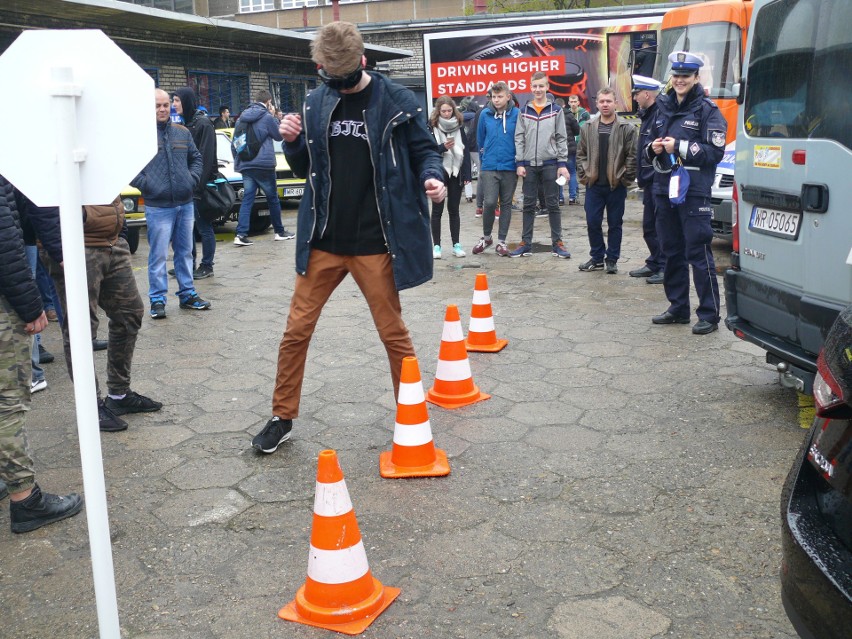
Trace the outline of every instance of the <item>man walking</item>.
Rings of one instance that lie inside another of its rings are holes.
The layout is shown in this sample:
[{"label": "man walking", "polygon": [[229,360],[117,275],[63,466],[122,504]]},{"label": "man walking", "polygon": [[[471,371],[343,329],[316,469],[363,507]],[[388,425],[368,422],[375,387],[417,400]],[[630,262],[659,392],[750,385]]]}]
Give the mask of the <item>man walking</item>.
[{"label": "man walking", "polygon": [[270,218],[275,231],[274,240],[279,241],[291,239],[296,236],[284,228],[281,217],[281,207],[277,192],[276,173],[276,159],[272,140],[282,141],[278,122],[273,115],[275,109],[269,91],[259,90],[255,96],[255,102],[242,112],[239,121],[247,124],[251,129],[258,145],[255,156],[246,159],[240,153],[235,153],[235,170],[241,173],[244,181],[245,194],[241,203],[234,245],[239,246],[249,246],[253,243],[248,237],[251,214],[258,188],[262,190],[266,197]]},{"label": "man walking", "polygon": [[311,175],[299,208],[296,254],[296,279],[286,328],[280,344],[271,418],[252,442],[254,449],[269,454],[290,437],[293,419],[297,417],[308,346],[323,306],[342,280],[350,273],[365,297],[388,356],[395,398],[398,394],[402,359],[415,353],[402,313],[398,291],[422,284],[432,278],[433,264],[428,201],[439,202],[446,197],[442,161],[415,94],[380,74],[366,71],[362,36],[353,23],[333,21],[320,30],[310,46],[322,84],[307,95],[302,115],[286,114],[280,126],[288,162],[297,176]]},{"label": "man walking", "polygon": [[531,76],[532,101],[527,103],[519,116],[514,136],[516,169],[517,175],[523,179],[523,216],[522,239],[517,248],[509,253],[510,257],[530,256],[532,252],[532,239],[536,215],[535,211],[539,190],[543,190],[550,226],[552,255],[564,259],[570,258],[570,252],[566,249],[562,240],[561,212],[559,208],[557,177],[568,180],[567,158],[568,154],[565,119],[561,108],[547,98],[549,84],[545,72],[538,71]]},{"label": "man walking", "polygon": [[[598,117],[581,127],[577,158],[578,179],[586,186],[585,208],[591,259],[579,266],[580,271],[591,271],[605,268],[608,274],[617,274],[622,238],[622,228],[627,189],[634,181],[636,173],[637,131],[634,125],[617,116],[614,90],[605,86],[597,92]],[[606,213],[608,230],[605,243],[602,229],[604,209]]]},{"label": "man walking", "polygon": [[195,190],[193,201],[195,226],[201,239],[202,255],[200,266],[196,269],[196,244],[193,237],[192,247],[193,269],[193,279],[203,279],[212,276],[216,243],[215,232],[210,221],[200,214],[199,201],[206,184],[211,181],[218,167],[216,155],[216,135],[214,127],[206,113],[197,107],[197,101],[194,91],[189,87],[182,87],[175,91],[172,101],[173,107],[182,117],[202,158],[201,178]]},{"label": "man walking", "polygon": [[48,324],[37,286],[31,274],[25,252],[12,185],[0,175],[0,498],[10,495],[10,519],[12,533],[28,532],[79,513],[83,506],[83,498],[74,493],[64,496],[43,493],[35,481],[34,463],[27,450],[25,419],[31,400],[31,352],[33,336],[44,330]]},{"label": "man walking", "polygon": [[629,272],[630,277],[647,278],[646,282],[650,284],[658,284],[663,282],[665,261],[658,238],[656,227],[656,207],[653,189],[654,167],[641,151],[653,141],[650,137],[650,130],[655,120],[657,113],[656,98],[662,86],[661,83],[649,77],[633,74],[633,96],[639,107],[641,122],[638,140],[637,163],[637,183],[643,192],[643,218],[642,222],[643,238],[649,250],[649,256],[642,267]]},{"label": "man walking", "polygon": [[177,295],[182,309],[207,310],[211,305],[197,294],[193,285],[192,268],[192,256],[194,215],[193,194],[200,181],[203,161],[188,129],[171,121],[170,114],[171,104],[168,93],[160,89],[155,89],[155,103],[158,138],[158,150],[156,155],[130,184],[141,191],[146,203],[146,218],[149,246],[148,268],[150,313],[152,319],[164,319],[166,315],[166,300],[168,285],[166,264],[170,241],[173,249],[173,259],[178,288]]},{"label": "man walking", "polygon": [[500,81],[493,84],[491,88],[491,103],[480,112],[477,134],[477,141],[481,151],[480,158],[481,162],[478,188],[483,189],[483,235],[471,250],[475,254],[479,254],[494,243],[492,234],[498,198],[500,206],[498,241],[494,251],[501,256],[509,256],[509,250],[506,241],[511,220],[512,200],[517,184],[517,166],[515,160],[515,132],[518,120],[519,110],[511,101],[511,95],[505,82]]}]

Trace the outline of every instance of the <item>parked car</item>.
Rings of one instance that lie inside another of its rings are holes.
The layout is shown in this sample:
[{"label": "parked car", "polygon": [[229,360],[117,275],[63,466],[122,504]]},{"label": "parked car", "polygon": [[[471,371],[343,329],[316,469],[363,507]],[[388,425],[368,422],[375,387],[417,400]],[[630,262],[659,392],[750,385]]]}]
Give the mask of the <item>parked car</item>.
[{"label": "parked car", "polygon": [[[217,158],[219,169],[232,185],[237,193],[237,198],[231,212],[213,222],[217,225],[222,224],[228,221],[236,221],[245,192],[242,175],[234,170],[234,162],[230,143],[233,132],[233,128],[216,130]],[[305,180],[295,177],[286,160],[281,142],[273,141],[276,157],[276,179],[278,195],[280,201],[300,199],[304,193],[305,185]],[[252,209],[249,227],[251,233],[261,232],[271,225],[265,194],[258,189]]]},{"label": "parked car", "polygon": [[715,238],[730,240],[732,236],[733,208],[732,204],[735,162],[735,140],[726,146],[722,161],[717,165],[714,182],[712,186],[711,201],[713,210],[711,224]]},{"label": "parked car", "polygon": [[127,238],[131,254],[135,253],[138,247],[141,229],[146,226],[144,197],[143,199],[140,191],[134,187],[128,186],[121,191],[120,196],[125,212],[128,229]]},{"label": "parked car", "polygon": [[828,639],[848,638],[852,629],[852,304],[838,317],[828,334],[818,360],[818,371],[814,384],[814,396],[817,415],[788,476],[782,494],[782,557],[781,578],[783,603],[792,623],[801,636]]}]

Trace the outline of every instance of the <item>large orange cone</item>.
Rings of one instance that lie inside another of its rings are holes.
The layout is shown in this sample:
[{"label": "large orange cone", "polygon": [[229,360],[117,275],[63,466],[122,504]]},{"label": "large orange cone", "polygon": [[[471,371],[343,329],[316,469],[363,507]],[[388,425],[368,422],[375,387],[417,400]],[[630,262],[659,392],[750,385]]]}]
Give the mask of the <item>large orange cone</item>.
[{"label": "large orange cone", "polygon": [[400,589],[383,586],[370,572],[363,543],[343,475],[335,450],[323,450],[319,455],[313,520],[306,582],[298,591],[294,600],[283,607],[278,614],[280,618],[351,635],[360,634],[387,608],[400,593]]},{"label": "large orange cone", "polygon": [[497,338],[491,306],[486,273],[479,273],[476,277],[468,336],[465,342],[466,350],[473,352],[499,352],[508,344],[508,340]]},{"label": "large orange cone", "polygon": [[450,469],[446,453],[434,446],[418,362],[415,357],[410,356],[403,358],[400,381],[398,403],[392,450],[380,453],[380,476],[388,478],[443,476],[450,474]]},{"label": "large orange cone", "polygon": [[481,392],[473,381],[457,306],[450,303],[447,307],[434,384],[425,397],[429,402],[448,409],[457,408],[489,399],[490,395]]}]

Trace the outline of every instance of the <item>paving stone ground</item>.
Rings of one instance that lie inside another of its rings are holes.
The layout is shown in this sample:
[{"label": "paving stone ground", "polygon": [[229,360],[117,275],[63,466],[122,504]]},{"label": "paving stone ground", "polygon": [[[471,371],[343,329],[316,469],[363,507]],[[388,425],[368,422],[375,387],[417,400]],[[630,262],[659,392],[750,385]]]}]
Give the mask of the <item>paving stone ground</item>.
[{"label": "paving stone ground", "polygon": [[[387,480],[378,475],[378,455],[391,447],[395,405],[384,352],[361,294],[350,278],[335,292],[319,323],[309,355],[301,409],[291,441],[268,457],[252,452],[249,441],[269,416],[277,352],[294,280],[294,242],[273,242],[271,231],[256,237],[252,247],[217,246],[215,277],[198,282],[198,291],[214,305],[207,313],[180,310],[172,296],[166,321],[144,320],[133,367],[133,388],[166,403],[161,413],[129,417],[130,430],[102,437],[122,636],[135,639],[319,638],[330,632],[281,621],[275,615],[305,581],[318,451],[337,449],[374,575],[403,594],[362,636],[374,638],[650,639],[660,637],[774,639],[796,637],[779,603],[780,488],[802,439],[795,393],[782,388],[760,352],[723,329],[706,337],[693,337],[688,326],[652,326],[649,318],[667,308],[662,289],[626,275],[644,261],[640,203],[631,199],[627,208],[623,254],[618,275],[577,271],[588,252],[582,207],[563,207],[565,240],[574,257],[565,261],[550,256],[547,219],[536,220],[536,250],[530,258],[510,259],[469,253],[482,228],[469,203],[462,203],[462,241],[469,256],[436,261],[433,281],[401,294],[426,389],[432,386],[447,303],[458,304],[466,331],[476,273],[487,273],[498,336],[511,342],[500,354],[470,354],[474,382],[493,398],[455,411],[429,407],[434,441],[449,454],[452,474],[441,479]],[[86,523],[83,515],[20,537],[8,532],[8,500],[0,505],[0,635],[12,638],[88,638],[98,634]],[[49,389],[34,396],[27,426],[40,482],[47,490],[83,489],[72,389],[62,361],[58,328],[51,324],[44,339],[58,361],[46,367]],[[133,259],[141,292],[147,291],[145,238]],[[720,269],[728,262],[730,246],[713,242]],[[519,242],[521,215],[515,212],[509,242]],[[296,209],[286,208],[284,221],[293,228]],[[106,357],[98,352],[95,360],[103,377]]]}]

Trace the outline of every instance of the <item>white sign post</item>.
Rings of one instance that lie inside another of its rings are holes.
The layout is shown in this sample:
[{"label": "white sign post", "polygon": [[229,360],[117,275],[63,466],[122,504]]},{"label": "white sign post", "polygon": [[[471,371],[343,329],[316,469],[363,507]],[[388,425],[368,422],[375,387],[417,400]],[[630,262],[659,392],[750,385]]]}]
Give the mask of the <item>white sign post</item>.
[{"label": "white sign post", "polygon": [[95,594],[101,639],[120,639],[120,635],[97,407],[82,218],[82,204],[109,204],[157,151],[152,79],[99,30],[25,31],[0,57],[0,77],[4,78],[7,94],[18,99],[0,101],[0,121],[15,121],[20,118],[20,100],[28,104],[28,126],[9,127],[0,150],[0,173],[39,206],[59,206],[77,418]]}]

